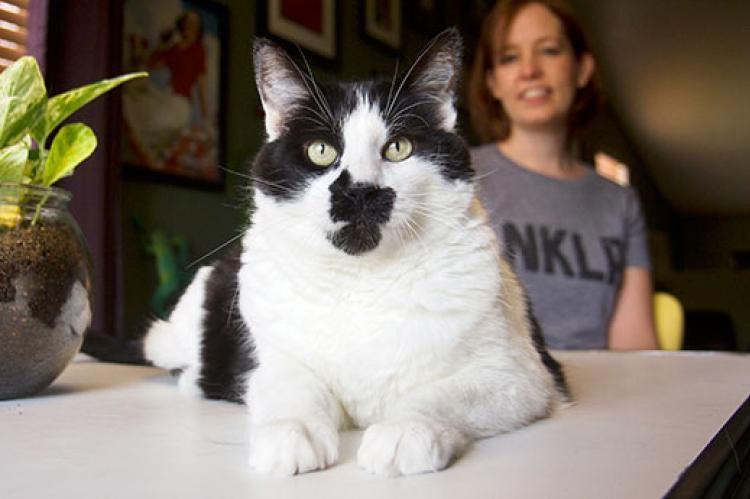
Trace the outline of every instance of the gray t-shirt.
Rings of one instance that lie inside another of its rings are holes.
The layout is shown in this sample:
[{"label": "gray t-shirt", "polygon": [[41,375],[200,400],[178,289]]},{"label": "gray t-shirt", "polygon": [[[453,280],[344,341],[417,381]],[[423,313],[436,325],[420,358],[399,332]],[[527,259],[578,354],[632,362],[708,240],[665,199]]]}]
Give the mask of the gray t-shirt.
[{"label": "gray t-shirt", "polygon": [[511,161],[492,143],[471,150],[473,165],[476,170],[480,198],[489,215],[493,227],[528,294],[534,311],[549,346],[553,348],[604,348],[608,346],[607,332],[623,270],[630,266],[650,268],[645,225],[638,197],[633,189],[622,187],[588,170],[584,176],[574,179],[555,179],[528,170]]}]

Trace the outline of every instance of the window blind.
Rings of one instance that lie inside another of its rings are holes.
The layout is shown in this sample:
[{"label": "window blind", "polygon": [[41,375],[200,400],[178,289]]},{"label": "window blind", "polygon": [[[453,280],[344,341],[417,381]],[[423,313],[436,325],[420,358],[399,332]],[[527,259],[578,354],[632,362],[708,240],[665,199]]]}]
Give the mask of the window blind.
[{"label": "window blind", "polygon": [[0,70],[4,69],[14,61],[27,53],[28,29],[28,8],[30,0],[0,0]]}]

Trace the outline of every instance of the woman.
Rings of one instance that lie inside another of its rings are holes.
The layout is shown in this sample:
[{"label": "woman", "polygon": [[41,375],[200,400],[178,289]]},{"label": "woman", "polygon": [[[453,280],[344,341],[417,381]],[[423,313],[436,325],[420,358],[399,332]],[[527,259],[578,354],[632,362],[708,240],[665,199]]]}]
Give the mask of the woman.
[{"label": "woman", "polygon": [[479,181],[480,193],[493,225],[528,292],[535,313],[551,348],[657,349],[652,316],[652,291],[644,221],[636,194],[601,177],[574,157],[573,148],[577,134],[592,116],[598,100],[594,59],[581,29],[568,7],[558,0],[534,1],[511,0],[498,2],[484,22],[469,85],[469,107],[475,129],[483,140],[492,142],[471,151]]}]

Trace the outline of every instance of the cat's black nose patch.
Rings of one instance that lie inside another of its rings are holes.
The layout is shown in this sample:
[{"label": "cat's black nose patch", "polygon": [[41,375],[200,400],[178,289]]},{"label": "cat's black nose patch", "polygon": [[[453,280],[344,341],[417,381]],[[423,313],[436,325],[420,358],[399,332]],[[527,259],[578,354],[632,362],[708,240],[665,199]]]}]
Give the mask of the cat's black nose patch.
[{"label": "cat's black nose patch", "polygon": [[353,183],[349,172],[344,170],[337,180],[333,182],[329,188],[331,194],[330,201],[331,205],[329,212],[333,222],[348,222],[344,227],[329,236],[332,243],[338,248],[350,254],[360,254],[373,249],[378,245],[382,236],[380,226],[388,222],[395,202],[396,194],[393,188],[376,186],[372,184],[362,183]]}]

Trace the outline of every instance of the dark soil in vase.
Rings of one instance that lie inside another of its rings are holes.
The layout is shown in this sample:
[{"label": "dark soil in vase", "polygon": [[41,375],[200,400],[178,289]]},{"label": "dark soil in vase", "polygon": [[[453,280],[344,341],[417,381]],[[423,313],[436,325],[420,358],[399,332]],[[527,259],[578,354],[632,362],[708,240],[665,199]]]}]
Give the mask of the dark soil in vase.
[{"label": "dark soil in vase", "polygon": [[91,321],[91,266],[88,254],[75,230],[66,224],[40,222],[32,227],[0,230],[0,400],[30,395],[44,388],[56,378],[79,350],[83,336]]}]

